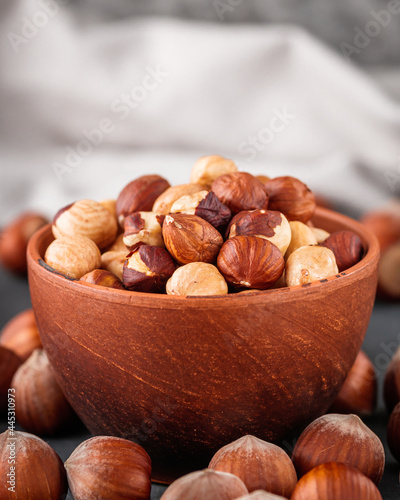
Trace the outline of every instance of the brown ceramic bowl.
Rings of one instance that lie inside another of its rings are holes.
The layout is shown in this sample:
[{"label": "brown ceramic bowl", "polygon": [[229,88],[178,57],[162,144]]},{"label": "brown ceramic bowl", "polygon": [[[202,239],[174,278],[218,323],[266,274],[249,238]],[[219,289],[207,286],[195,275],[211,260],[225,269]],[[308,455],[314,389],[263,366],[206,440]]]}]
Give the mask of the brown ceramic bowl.
[{"label": "brown ceramic bowl", "polygon": [[349,229],[359,234],[365,244],[366,256],[356,266],[334,277],[303,286],[244,294],[213,297],[182,297],[113,290],[69,280],[46,269],[42,260],[47,247],[53,239],[50,226],[43,228],[31,239],[28,250],[29,278],[32,300],[43,344],[68,400],[92,433],[126,437],[139,442],[153,458],[154,480],[169,481],[186,472],[204,467],[218,448],[247,433],[272,441],[280,441],[326,411],[334,400],[360,348],[368,325],[376,291],[379,252],[376,238],[357,222],[326,209],[318,209],[313,220],[316,225],[330,231]]}]

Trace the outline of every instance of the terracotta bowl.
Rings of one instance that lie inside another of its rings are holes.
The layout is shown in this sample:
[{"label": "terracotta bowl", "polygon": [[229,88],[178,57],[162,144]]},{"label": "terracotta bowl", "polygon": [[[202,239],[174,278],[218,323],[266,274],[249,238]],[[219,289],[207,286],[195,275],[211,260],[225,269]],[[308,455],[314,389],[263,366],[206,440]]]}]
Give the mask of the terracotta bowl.
[{"label": "terracotta bowl", "polygon": [[218,448],[247,433],[278,442],[325,412],[334,400],[361,346],[368,325],[376,291],[379,252],[376,238],[357,222],[326,209],[318,209],[313,220],[316,225],[330,231],[349,229],[358,233],[364,242],[366,253],[362,261],[349,270],[329,279],[303,286],[245,294],[214,297],[180,297],[113,290],[69,280],[46,269],[42,260],[47,247],[53,239],[50,226],[43,228],[31,239],[28,250],[29,278],[32,301],[43,343],[63,389],[72,406],[92,433],[120,436],[139,442],[152,457],[155,481],[168,482],[188,471],[204,467]]}]

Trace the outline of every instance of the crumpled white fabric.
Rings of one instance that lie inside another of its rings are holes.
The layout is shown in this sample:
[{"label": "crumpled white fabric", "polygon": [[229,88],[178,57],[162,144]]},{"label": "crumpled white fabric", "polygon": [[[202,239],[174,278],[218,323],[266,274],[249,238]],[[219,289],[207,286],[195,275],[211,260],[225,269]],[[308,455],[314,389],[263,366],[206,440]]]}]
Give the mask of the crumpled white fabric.
[{"label": "crumpled white fabric", "polygon": [[296,175],[312,188],[355,215],[385,203],[400,186],[400,106],[384,95],[366,75],[303,31],[292,26],[228,25],[200,23],[163,19],[130,19],[91,26],[82,25],[67,5],[48,7],[47,23],[42,0],[5,0],[0,11],[0,28],[3,35],[0,42],[0,147],[1,182],[0,187],[0,224],[28,206],[51,214],[74,199],[115,197],[127,182],[144,173],[159,173],[175,184],[188,181],[191,165],[201,155],[218,153],[233,158],[242,170],[269,175]]}]

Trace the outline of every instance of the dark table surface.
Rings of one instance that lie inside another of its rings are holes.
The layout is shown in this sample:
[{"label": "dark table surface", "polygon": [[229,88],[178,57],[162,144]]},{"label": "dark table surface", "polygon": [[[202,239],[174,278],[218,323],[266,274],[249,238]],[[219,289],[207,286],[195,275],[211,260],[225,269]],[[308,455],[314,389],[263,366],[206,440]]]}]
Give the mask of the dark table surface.
[{"label": "dark table surface", "polygon": [[[384,477],[379,487],[384,500],[398,500],[400,496],[399,473],[399,466],[388,450],[386,444],[386,427],[388,418],[382,400],[382,384],[385,371],[394,352],[400,344],[400,304],[377,302],[375,306],[364,344],[363,348],[372,361],[376,369],[379,380],[379,403],[377,412],[372,416],[363,420],[379,436],[385,445],[386,453],[386,465]],[[30,307],[30,301],[28,285],[25,279],[13,277],[0,269],[0,328],[12,317],[23,310]],[[68,458],[77,445],[90,436],[88,432],[83,429],[75,434],[62,436],[45,440],[51,445],[64,461]],[[165,488],[158,485],[153,485],[151,499],[158,500]],[[2,420],[0,424],[0,432],[6,431],[7,426],[6,421]],[[68,495],[68,500],[72,500],[72,496]]]}]

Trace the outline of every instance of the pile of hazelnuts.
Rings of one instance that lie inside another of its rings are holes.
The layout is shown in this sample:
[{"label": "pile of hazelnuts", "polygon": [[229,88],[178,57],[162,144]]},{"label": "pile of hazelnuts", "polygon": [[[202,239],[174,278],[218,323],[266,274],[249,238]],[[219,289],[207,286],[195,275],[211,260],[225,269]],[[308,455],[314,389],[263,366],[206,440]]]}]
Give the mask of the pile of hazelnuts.
[{"label": "pile of hazelnuts", "polygon": [[117,199],[100,202],[81,200],[61,209],[52,221],[55,240],[46,250],[45,261],[49,267],[68,277],[103,286],[139,292],[166,293],[170,295],[223,295],[228,293],[303,285],[333,276],[353,266],[362,258],[364,250],[360,236],[350,231],[341,231],[330,234],[310,223],[316,207],[315,196],[305,184],[296,178],[288,176],[270,178],[239,171],[234,161],[215,155],[200,158],[192,168],[190,183],[172,187],[163,177],[156,175],[145,175],[131,182],[122,190]]}]

